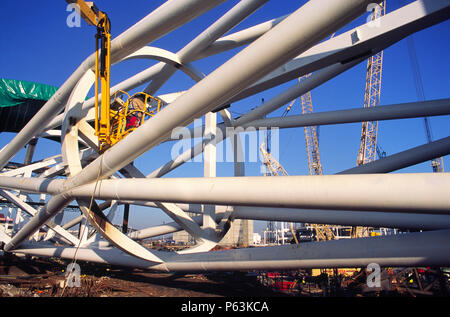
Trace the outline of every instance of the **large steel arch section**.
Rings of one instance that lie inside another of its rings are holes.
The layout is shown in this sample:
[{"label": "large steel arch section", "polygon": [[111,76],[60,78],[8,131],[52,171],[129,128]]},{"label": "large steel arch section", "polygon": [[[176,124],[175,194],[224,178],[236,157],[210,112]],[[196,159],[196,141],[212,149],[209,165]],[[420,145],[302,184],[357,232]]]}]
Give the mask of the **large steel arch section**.
[{"label": "large steel arch section", "polygon": [[[82,111],[82,104],[95,80],[94,73],[90,69],[80,80],[72,92],[67,103],[62,126],[61,141],[63,161],[67,166],[70,178],[76,175],[82,170],[82,163],[80,159],[80,138],[95,152],[99,151],[94,129],[88,123],[92,116],[92,112]],[[163,262],[154,252],[145,248],[117,229],[101,211],[94,199],[89,200],[77,198],[78,203],[84,215],[100,234],[115,246],[127,253],[136,257],[158,263]],[[198,242],[192,247],[178,252],[182,254],[194,252],[208,251],[213,248],[226,233],[228,226],[223,227],[221,231],[214,235],[204,230],[188,215],[175,204],[163,203],[158,203],[157,206],[172,218]],[[176,55],[164,50],[147,46],[124,58],[120,62],[132,59],[155,59],[176,66],[194,80],[198,81],[205,76],[189,64],[183,65]],[[134,167],[128,167],[127,177],[146,177]],[[218,219],[219,223],[224,219]],[[101,175],[101,169],[98,174]]]},{"label": "large steel arch section", "polygon": [[[130,163],[170,139],[174,129],[188,127],[197,117],[207,117],[202,137],[219,130],[247,127],[264,128],[274,126],[293,128],[311,125],[330,124],[409,118],[430,115],[449,115],[449,99],[419,103],[385,106],[370,112],[359,109],[275,118],[263,118],[289,102],[351,68],[375,53],[428,26],[449,19],[450,4],[444,0],[426,0],[416,1],[383,17],[379,29],[363,25],[324,41],[329,35],[364,13],[372,0],[311,0],[287,17],[219,38],[226,32],[226,27],[215,33],[206,32],[207,36],[182,54],[145,46],[149,41],[128,34],[129,43],[140,42],[132,51],[123,51],[118,43],[116,63],[135,58],[155,59],[161,63],[116,85],[123,90],[133,89],[156,78],[147,88],[156,91],[177,69],[184,72],[196,82],[191,88],[176,95],[163,110],[102,154],[97,151],[97,139],[90,123],[93,119],[92,103],[84,100],[95,80],[89,64],[83,65],[71,81],[72,87],[66,89],[67,100],[51,101],[65,105],[61,119],[61,154],[0,175],[0,194],[30,215],[29,221],[11,237],[0,231],[0,239],[5,243],[4,250],[43,256],[59,255],[70,259],[77,255],[82,260],[162,270],[210,270],[269,269],[309,267],[363,266],[375,260],[382,265],[438,265],[449,262],[450,228],[448,198],[444,196],[449,185],[448,175],[359,175],[371,173],[388,173],[450,152],[449,137],[341,173],[354,175],[327,175],[323,177],[295,176],[269,179],[261,177],[214,177],[213,169],[199,178],[163,179],[164,175],[193,157],[214,150],[207,141],[202,141],[147,176]],[[323,223],[348,221],[351,225],[389,224],[394,218],[396,225],[429,226],[433,231],[395,236],[282,246],[209,252],[226,233],[232,218],[307,222],[320,218]],[[127,235],[118,230],[101,209],[110,208],[110,214],[121,202],[161,208],[174,222],[164,226],[149,228],[150,233]],[[198,240],[198,244],[180,252],[161,252],[148,249],[136,242],[137,236],[152,236],[184,229]],[[62,224],[54,217],[73,199],[77,202],[84,216],[100,235],[114,247],[98,248],[95,238],[82,235],[76,237],[67,231],[74,222]],[[311,76],[300,85],[296,84],[236,119],[225,109],[226,105],[296,78],[311,71]],[[206,76],[192,65],[193,60],[245,44],[249,45]],[[66,243],[63,247],[49,247],[25,242],[43,227],[47,230],[46,240],[51,239],[51,231]],[[39,211],[27,204],[24,195],[30,193],[54,195]],[[235,176],[243,176],[243,165],[236,159],[240,144],[235,134],[225,136],[217,134],[214,141],[219,142],[230,136],[235,154]],[[187,215],[193,203],[216,207],[200,210],[198,218]],[[36,128],[32,137],[55,136],[56,132],[49,128],[43,132]],[[136,193],[133,186],[158,186],[156,191]],[[362,192],[359,182],[373,185],[374,193]],[[216,126],[216,111],[222,116],[224,123]],[[26,138],[19,137],[14,144],[22,144]],[[39,177],[31,177],[31,171],[40,171]],[[253,0],[245,3],[261,4],[266,1]],[[0,151],[0,162],[9,156]],[[99,205],[95,200],[107,200],[108,204]],[[45,127],[55,118],[41,121]],[[140,22],[135,27],[143,29],[146,22]],[[165,8],[180,2],[170,1]],[[211,33],[218,38],[206,40]],[[19,135],[31,135],[29,129]],[[406,195],[403,186],[411,189]],[[61,184],[56,190],[51,184]],[[358,191],[357,199],[351,195]]]}]

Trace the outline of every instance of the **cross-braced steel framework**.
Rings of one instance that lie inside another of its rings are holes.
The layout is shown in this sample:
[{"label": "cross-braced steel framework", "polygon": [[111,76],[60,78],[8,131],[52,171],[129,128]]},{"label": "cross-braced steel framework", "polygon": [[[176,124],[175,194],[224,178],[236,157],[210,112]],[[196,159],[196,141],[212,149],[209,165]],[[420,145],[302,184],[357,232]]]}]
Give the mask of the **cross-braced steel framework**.
[{"label": "cross-braced steel framework", "polygon": [[[364,101],[364,107],[375,107],[380,103],[382,70],[383,60],[383,51],[381,51],[368,58],[367,67]],[[357,165],[361,165],[375,160],[376,156],[378,122],[375,121],[362,122],[361,143],[357,160]],[[375,7],[372,17],[374,20],[378,19],[385,14],[386,4],[384,0],[380,5]]]},{"label": "cross-braced steel framework", "polygon": [[[92,127],[94,98],[85,99],[94,82],[94,54],[88,57],[32,119],[0,152],[0,167],[4,168],[13,156],[33,139],[60,134],[61,154],[11,170],[3,170],[0,176],[1,195],[29,216],[11,236],[2,231],[0,237],[5,251],[41,256],[50,256],[160,270],[178,271],[309,268],[314,267],[360,267],[375,262],[382,266],[448,265],[450,261],[450,177],[445,173],[402,174],[389,172],[449,154],[450,136],[332,175],[306,176],[244,177],[242,161],[235,160],[235,176],[215,177],[215,145],[230,136],[236,158],[242,150],[238,136],[240,128],[287,128],[399,119],[450,114],[450,99],[435,100],[271,118],[265,116],[415,32],[447,20],[450,16],[450,0],[424,0],[416,1],[380,17],[376,27],[371,23],[364,24],[329,39],[330,35],[365,13],[374,0],[310,0],[286,17],[264,22],[247,29],[224,36],[233,27],[267,1],[261,0],[241,1],[177,53],[154,47],[151,43],[223,2],[223,0],[168,1],[111,41],[111,62],[115,64],[131,59],[155,59],[160,62],[112,87],[111,95],[118,90],[128,91],[148,82],[145,92],[154,95],[176,71],[183,71],[197,83],[187,90],[159,97],[167,103],[166,107],[125,138],[103,153],[98,153],[98,142]],[[209,252],[222,238],[234,219],[247,219],[360,226],[402,228],[424,231],[399,235]],[[174,129],[186,126],[205,115],[204,140],[146,176],[131,162],[170,139]],[[174,220],[170,223],[127,234],[116,228],[106,214],[122,203],[158,207]],[[184,229],[194,237],[197,245],[178,252],[163,252],[145,248],[135,240],[173,232]],[[238,118],[234,118],[225,106],[310,73],[308,77]],[[204,151],[205,155],[204,177],[188,178],[162,177]],[[198,70],[191,62],[246,45],[242,50],[207,75]],[[84,215],[64,225],[58,219],[62,209],[75,201]],[[47,195],[42,208],[36,210],[27,200],[27,194]],[[68,229],[80,222],[85,230],[73,235]],[[217,124],[217,113],[222,117],[223,123]],[[195,209],[192,204],[201,204],[205,208]],[[216,133],[220,130],[236,133]],[[198,213],[192,218],[188,212]],[[56,238],[59,244],[50,244]]]}]

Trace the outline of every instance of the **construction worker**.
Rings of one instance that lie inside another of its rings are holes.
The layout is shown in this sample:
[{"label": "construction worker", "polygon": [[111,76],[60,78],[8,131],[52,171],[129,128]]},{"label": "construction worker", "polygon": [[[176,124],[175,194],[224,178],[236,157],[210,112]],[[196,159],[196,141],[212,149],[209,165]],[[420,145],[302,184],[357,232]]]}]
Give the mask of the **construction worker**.
[{"label": "construction worker", "polygon": [[133,128],[139,127],[141,125],[143,116],[145,115],[146,110],[145,95],[143,94],[139,94],[134,96],[131,102],[131,107],[129,110],[127,118],[126,130]]}]

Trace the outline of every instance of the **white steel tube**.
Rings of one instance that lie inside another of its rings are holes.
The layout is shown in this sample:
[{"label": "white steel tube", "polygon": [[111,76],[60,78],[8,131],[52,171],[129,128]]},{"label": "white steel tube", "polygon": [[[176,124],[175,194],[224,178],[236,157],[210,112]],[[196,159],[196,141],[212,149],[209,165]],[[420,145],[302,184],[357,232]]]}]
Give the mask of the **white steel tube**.
[{"label": "white steel tube", "polygon": [[[113,147],[86,167],[77,175],[68,181],[71,187],[91,182],[98,176],[98,169],[102,170],[102,177],[108,176],[129,163],[145,152],[168,138],[174,128],[185,126],[190,122],[215,108],[225,102],[240,91],[271,71],[297,55],[364,12],[370,0],[343,0],[338,2],[330,0],[314,0],[308,2],[302,7],[212,73],[194,86],[172,103],[146,122],[127,137],[126,141],[120,141]],[[327,10],[321,10],[322,6],[327,6]]]},{"label": "white steel tube", "polygon": [[450,178],[448,173],[421,173],[419,174],[379,174],[345,175],[299,176],[239,177],[238,183],[234,177],[203,178],[132,179],[108,180],[100,181],[94,194],[95,184],[83,185],[67,192],[73,197],[80,197],[87,198],[93,195],[97,198],[107,200],[136,200],[184,203],[197,203],[221,205],[237,205],[277,207],[371,211],[450,214],[450,197],[447,193],[450,189]]},{"label": "white steel tube", "polygon": [[450,229],[450,216],[446,215],[410,213],[378,212],[362,211],[326,210],[316,209],[312,210],[302,209],[261,207],[250,207],[242,206],[236,209],[232,216],[238,219],[245,219],[275,221],[311,223],[341,225],[362,226],[422,230]]},{"label": "white steel tube", "polygon": [[[127,138],[126,142],[120,141],[76,175],[66,181],[65,187],[70,188],[89,183],[100,177],[106,177],[125,166],[145,152],[168,138],[174,128],[184,126],[196,118],[201,116],[222,104],[260,78],[312,46],[364,12],[371,0],[343,0],[338,2],[330,0],[314,0],[307,3],[253,43],[197,84],[171,104],[130,134]],[[30,221],[28,227],[20,230],[9,244],[9,249],[20,243],[39,228],[40,223],[36,221]],[[59,210],[51,210],[55,213],[39,213],[36,217],[41,218],[54,216]],[[327,10],[321,10],[325,4]],[[301,20],[301,28],[298,27]]]},{"label": "white steel tube", "polygon": [[[283,221],[303,222],[350,225],[364,225],[384,227],[391,227],[421,230],[429,230],[450,227],[450,220],[449,216],[428,214],[416,214],[406,213],[402,214],[390,212],[371,212],[349,211],[323,210],[309,210],[285,208],[270,208],[266,207],[258,208],[239,206],[233,215],[236,219],[270,220]],[[157,230],[150,228],[138,236],[141,238],[147,235],[153,235],[164,234],[176,231],[181,228],[177,225],[167,224],[170,228],[165,227]],[[61,184],[60,180],[55,182],[52,186],[48,187],[52,193],[55,193]],[[37,185],[23,187],[19,188],[31,191],[38,191],[39,186]],[[201,224],[201,216],[192,218]],[[189,205],[181,205],[185,210],[189,211]],[[10,184],[9,187],[16,188]],[[5,186],[4,181],[1,186]],[[13,181],[15,178],[9,178]],[[35,183],[40,180],[36,180]]]},{"label": "white steel tube", "polygon": [[12,250],[34,234],[35,231],[43,225],[50,219],[59,211],[69,204],[69,202],[73,199],[66,195],[62,194],[53,196],[46,205],[21,228],[13,237],[9,243],[4,246],[4,250],[8,251]]},{"label": "white steel tube", "polygon": [[169,0],[119,36],[111,42],[111,61],[113,63],[125,57],[131,53],[175,29],[190,21],[225,1],[226,0],[185,0],[181,1],[173,0]]},{"label": "white steel tube", "polygon": [[429,143],[406,150],[369,163],[345,170],[336,174],[357,174],[380,173],[388,173],[394,171],[427,161],[450,154],[450,137],[446,137]]},{"label": "white steel tube", "polygon": [[361,108],[323,112],[308,113],[301,115],[261,119],[252,121],[241,126],[244,128],[251,127],[259,128],[263,127],[291,128],[322,125],[339,124],[356,122],[390,120],[421,117],[428,116],[450,115],[450,99],[435,100],[388,105],[366,108]]},{"label": "white steel tube", "polygon": [[[233,213],[233,219],[243,219],[267,221],[274,221],[323,224],[351,226],[361,226],[417,230],[427,230],[450,229],[450,216],[446,215],[383,212],[368,212],[329,210],[314,210],[283,208],[257,207],[236,206]],[[158,226],[154,226],[129,233],[129,237],[133,239],[143,239],[172,233],[183,230],[181,226],[174,222],[170,222]],[[202,216],[196,216],[191,218],[202,226]],[[217,220],[223,215],[218,214]]]},{"label": "white steel tube", "polygon": [[[233,123],[235,127],[244,126],[254,120],[260,119],[269,113],[279,108],[298,97],[331,79],[359,63],[362,60],[358,60],[344,65],[340,64],[336,64],[325,68],[308,77],[301,85],[297,84],[267,101],[236,120]],[[196,143],[191,149],[184,152],[176,158],[160,167],[148,175],[148,177],[160,177],[164,175],[198,155],[204,150],[205,142],[204,141]],[[222,137],[228,136],[224,132],[226,125],[222,123],[216,127],[222,129],[223,133],[217,135],[216,142],[217,144],[222,141]]]},{"label": "white steel tube", "polygon": [[76,251],[78,260],[164,271],[223,271],[252,270],[256,269],[267,270],[309,268],[364,267],[371,263],[376,263],[383,267],[440,266],[447,266],[450,261],[450,230],[442,230],[398,235],[353,239],[346,239],[270,247],[248,248],[180,255],[169,255],[165,252],[158,252],[159,256],[164,259],[164,264],[155,265],[143,260],[131,257],[116,249],[110,248],[101,249],[67,248],[59,247],[43,248],[27,245],[13,252],[31,255],[49,257],[57,255],[62,258],[72,259]]},{"label": "white steel tube", "polygon": [[[97,186],[93,183],[66,190],[61,180],[44,181],[31,178],[14,179],[14,177],[0,177],[0,187],[5,188],[18,189],[33,192],[43,192],[53,195],[63,194],[67,197],[87,198],[94,197],[105,200],[135,200],[165,202],[198,203],[220,205],[233,205],[346,210],[362,211],[366,210],[391,212],[402,212],[446,214],[450,213],[450,196],[446,194],[450,188],[450,178],[448,173],[420,173],[418,174],[377,174],[302,176],[244,177],[239,177],[239,182],[233,177],[201,178],[130,179],[101,180]],[[366,190],[370,187],[371,191]]]},{"label": "white steel tube", "polygon": [[196,60],[199,59],[214,55],[248,44],[252,42],[262,35],[267,32],[288,16],[286,15],[269,21],[267,21],[259,24],[237,32],[230,34],[219,39],[212,43],[205,49],[198,54],[195,58]]},{"label": "white steel tube", "polygon": [[[189,43],[177,53],[179,58],[182,63],[188,63],[195,59],[199,52],[203,50],[241,21],[269,0],[249,0],[247,1],[239,1],[236,5]],[[150,84],[146,87],[144,91],[152,95],[157,91],[166,80],[175,73],[177,69],[169,65],[165,65],[160,69],[162,70]]]}]

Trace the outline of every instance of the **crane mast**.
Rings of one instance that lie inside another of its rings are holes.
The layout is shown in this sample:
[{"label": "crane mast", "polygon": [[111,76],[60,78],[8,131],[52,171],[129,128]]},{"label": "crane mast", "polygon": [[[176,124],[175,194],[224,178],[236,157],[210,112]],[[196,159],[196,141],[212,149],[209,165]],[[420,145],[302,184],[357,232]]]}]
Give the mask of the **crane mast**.
[{"label": "crane mast", "polygon": [[265,144],[263,142],[260,146],[260,151],[262,155],[263,159],[263,163],[266,167],[267,172],[265,176],[288,176],[287,172],[279,162],[275,159],[272,156],[265,148]]},{"label": "crane mast", "polygon": [[[317,126],[308,126],[304,128],[308,162],[309,172],[310,175],[322,175],[323,172],[319,152],[319,148],[317,130]],[[311,93],[309,91],[300,97],[301,103],[302,113],[305,114],[312,113],[313,109],[311,97]],[[306,74],[299,79],[300,83],[312,74]]]},{"label": "crane mast", "polygon": [[[368,58],[367,64],[364,101],[364,108],[376,107],[380,103],[383,56],[383,51],[381,51]],[[376,160],[377,150],[380,151],[377,146],[378,121],[368,121],[362,123],[361,140],[356,163],[359,166]],[[371,19],[373,21],[379,18],[385,14],[386,5],[386,1],[383,1],[380,5],[376,5],[373,9]],[[370,228],[362,227],[352,227],[352,237],[362,237],[369,236],[369,232]]]},{"label": "crane mast", "polygon": [[[309,172],[310,175],[322,175],[323,172],[320,160],[318,138],[316,126],[309,126],[304,128],[308,162]],[[274,176],[282,175],[287,176],[288,174],[281,164],[274,159],[264,148],[262,144],[260,148],[267,170]],[[316,234],[316,240],[320,241],[336,239],[332,229],[329,225],[321,224],[311,224]],[[312,100],[310,91],[300,97],[301,102],[302,114],[313,112]],[[294,102],[291,102],[283,115],[284,116],[290,111]],[[300,83],[312,74],[307,74],[298,79]],[[291,222],[290,227],[293,233],[295,241],[298,243],[292,223]]]},{"label": "crane mast", "polygon": [[[380,51],[369,58],[367,62],[367,67],[365,89],[364,108],[376,107],[380,101],[383,55],[383,51]],[[357,166],[362,165],[373,161],[376,159],[377,149],[377,137],[378,121],[368,121],[362,123],[361,141],[357,159]],[[379,18],[385,14],[386,1],[383,1],[380,5],[376,5],[373,10],[371,20],[373,21]]]},{"label": "crane mast", "polygon": [[[318,138],[316,126],[308,126],[304,128],[309,172],[309,175],[322,175],[323,171],[320,159]],[[315,230],[316,234],[316,240],[320,241],[327,240],[331,240],[336,238],[330,226],[322,224],[312,224],[312,226]],[[309,91],[300,97],[302,112],[302,114],[313,113],[313,107],[312,103],[311,92]],[[312,74],[307,74],[299,78],[300,83]]]},{"label": "crane mast", "polygon": [[[262,155],[263,159],[263,163],[266,167],[266,171],[265,176],[288,176],[287,172],[283,167],[277,160],[273,158],[268,149],[267,151],[263,142],[260,146],[260,151]],[[295,231],[292,223],[289,224],[291,232],[296,243],[298,243],[298,240],[295,234]],[[274,224],[273,222],[269,222],[269,231],[272,232],[274,231]]]}]

